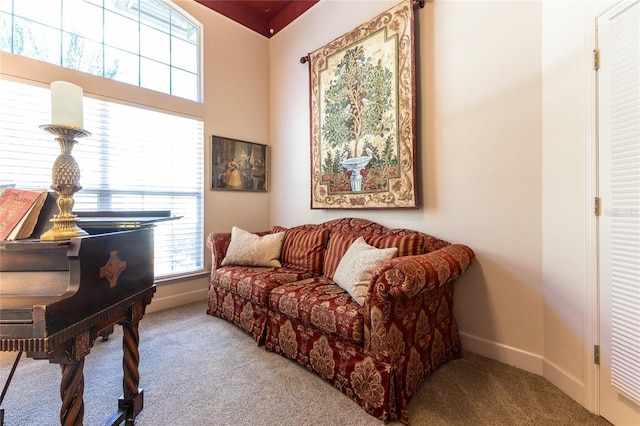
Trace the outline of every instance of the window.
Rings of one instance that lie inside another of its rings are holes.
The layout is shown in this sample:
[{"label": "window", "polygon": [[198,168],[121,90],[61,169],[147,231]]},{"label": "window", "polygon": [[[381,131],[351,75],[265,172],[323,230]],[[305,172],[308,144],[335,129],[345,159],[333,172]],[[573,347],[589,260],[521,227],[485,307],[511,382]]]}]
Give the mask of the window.
[{"label": "window", "polygon": [[153,0],[0,0],[0,50],[127,83],[196,101],[200,100],[199,60],[200,56],[200,27],[168,2]]},{"label": "window", "polygon": [[[203,181],[204,153],[203,122],[193,105],[200,104],[200,45],[201,25],[167,0],[0,0],[0,49],[3,55],[14,55],[28,58],[34,66],[0,68],[0,185],[47,190],[51,184],[51,167],[60,150],[54,136],[38,128],[51,122],[49,81],[41,81],[42,73],[34,72],[39,61],[86,73],[82,76],[63,70],[61,79],[83,86],[79,80],[115,87],[130,84],[161,92],[149,96],[149,91],[130,86],[126,99],[113,98],[110,91],[104,90],[84,97],[84,126],[93,136],[78,139],[72,153],[80,165],[82,190],[75,194],[75,210],[169,210],[182,219],[159,223],[155,230],[155,277],[167,277],[203,271]],[[177,96],[194,102],[173,102],[172,96]],[[50,69],[51,65],[40,62],[43,68]]]},{"label": "window", "polygon": [[[84,96],[84,127],[92,133],[90,137],[78,139],[72,153],[80,167],[82,189],[74,195],[74,211],[89,210],[169,210],[182,219],[157,224],[155,231],[155,276],[167,276],[203,270],[203,122],[199,120],[133,106],[129,106]],[[50,89],[0,79],[0,186],[14,186],[27,189],[48,189],[51,184],[51,167],[60,150],[54,136],[39,129],[40,125],[50,123]]]}]

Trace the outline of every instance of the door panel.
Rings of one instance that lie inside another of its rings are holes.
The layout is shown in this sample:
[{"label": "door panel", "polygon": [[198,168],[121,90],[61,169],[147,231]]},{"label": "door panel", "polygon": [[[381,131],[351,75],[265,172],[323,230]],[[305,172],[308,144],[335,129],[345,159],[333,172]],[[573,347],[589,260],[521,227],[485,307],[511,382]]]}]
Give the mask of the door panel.
[{"label": "door panel", "polygon": [[601,201],[601,215],[598,221],[599,232],[600,340],[600,375],[599,380],[600,414],[615,425],[640,425],[640,1],[622,1],[597,19],[597,43],[600,59],[600,68],[598,72],[598,188]]}]

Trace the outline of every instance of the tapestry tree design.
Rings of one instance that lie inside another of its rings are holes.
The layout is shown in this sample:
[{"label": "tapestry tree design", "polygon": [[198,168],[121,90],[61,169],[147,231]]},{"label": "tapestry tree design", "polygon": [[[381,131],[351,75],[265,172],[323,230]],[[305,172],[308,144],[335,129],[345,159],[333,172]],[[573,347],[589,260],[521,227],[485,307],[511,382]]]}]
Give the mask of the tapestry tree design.
[{"label": "tapestry tree design", "polygon": [[[325,111],[322,132],[323,139],[330,149],[326,149],[323,161],[323,173],[341,173],[344,169],[339,163],[348,157],[371,156],[370,168],[379,168],[393,164],[396,160],[393,116],[392,111],[393,105],[392,88],[393,72],[379,60],[375,63],[367,56],[362,45],[346,50],[342,60],[337,64],[335,73],[324,93],[324,101]],[[385,146],[379,147],[373,143],[375,137],[383,138]]]}]

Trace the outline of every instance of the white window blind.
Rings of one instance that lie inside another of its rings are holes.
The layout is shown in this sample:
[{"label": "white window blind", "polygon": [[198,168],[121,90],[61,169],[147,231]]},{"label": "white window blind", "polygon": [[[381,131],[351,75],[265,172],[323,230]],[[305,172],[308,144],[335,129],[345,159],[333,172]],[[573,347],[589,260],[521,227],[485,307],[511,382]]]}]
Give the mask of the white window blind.
[{"label": "white window blind", "polygon": [[[200,120],[84,96],[84,127],[93,134],[89,137],[78,139],[72,153],[80,167],[82,189],[74,195],[75,203],[74,211],[119,210],[168,210],[182,219],[157,224],[155,231],[155,277],[181,274],[203,270],[203,124]],[[48,189],[51,184],[51,167],[60,150],[54,136],[40,129],[40,125],[49,124],[51,120],[50,89],[0,79],[0,185],[29,189]]]},{"label": "white window blind", "polygon": [[611,97],[611,197],[612,216],[611,231],[611,273],[612,303],[612,356],[611,377],[612,385],[634,400],[640,403],[640,30],[640,3],[636,3],[629,8],[613,17],[611,21]]}]

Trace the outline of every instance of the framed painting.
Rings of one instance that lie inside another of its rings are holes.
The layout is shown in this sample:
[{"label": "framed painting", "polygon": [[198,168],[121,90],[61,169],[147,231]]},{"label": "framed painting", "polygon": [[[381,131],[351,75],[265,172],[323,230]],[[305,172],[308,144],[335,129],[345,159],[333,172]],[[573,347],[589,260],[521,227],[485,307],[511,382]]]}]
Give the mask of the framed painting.
[{"label": "framed painting", "polygon": [[415,91],[414,14],[412,1],[406,0],[308,55],[310,78],[311,140],[311,209],[386,209],[417,208],[415,152],[415,122],[416,108]]},{"label": "framed painting", "polygon": [[268,168],[269,154],[267,145],[248,142],[222,137],[213,135],[212,140],[212,146],[211,153],[212,157],[210,187],[214,190],[247,191],[267,192],[269,172]]}]

